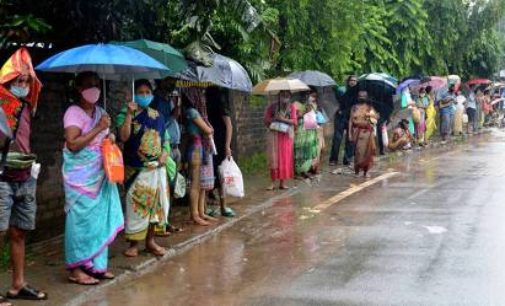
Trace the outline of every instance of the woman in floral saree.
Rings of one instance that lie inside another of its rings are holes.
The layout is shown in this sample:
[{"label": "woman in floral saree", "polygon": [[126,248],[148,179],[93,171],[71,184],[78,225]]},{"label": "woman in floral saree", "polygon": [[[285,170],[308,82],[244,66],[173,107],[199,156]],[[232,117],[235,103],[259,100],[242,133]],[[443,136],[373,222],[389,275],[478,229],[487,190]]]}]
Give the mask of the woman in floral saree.
[{"label": "woman in floral saree", "polygon": [[163,256],[167,251],[155,242],[155,226],[166,227],[169,208],[169,188],[165,164],[169,150],[169,145],[165,138],[165,120],[159,112],[149,107],[153,97],[151,84],[146,80],[138,80],[135,84],[135,93],[134,102],[130,102],[117,118],[117,123],[120,127],[120,140],[125,143],[124,150],[125,171],[126,177],[125,186],[127,190],[126,199],[126,238],[130,243],[130,247],[123,253],[128,257],[138,257],[138,241],[146,240],[146,249],[156,256]]},{"label": "woman in floral saree", "polygon": [[109,182],[104,173],[101,145],[103,140],[109,133],[110,118],[103,109],[95,105],[100,96],[99,81],[97,75],[91,72],[84,72],[77,76],[76,85],[80,95],[79,103],[68,108],[64,117],[65,139],[65,147],[63,151],[63,176],[66,202],[65,209],[66,214],[65,237],[65,265],[70,271],[69,281],[75,283],[83,285],[97,285],[100,279],[110,279],[114,277],[107,269],[108,257],[108,247],[124,227],[123,215],[117,185]]}]

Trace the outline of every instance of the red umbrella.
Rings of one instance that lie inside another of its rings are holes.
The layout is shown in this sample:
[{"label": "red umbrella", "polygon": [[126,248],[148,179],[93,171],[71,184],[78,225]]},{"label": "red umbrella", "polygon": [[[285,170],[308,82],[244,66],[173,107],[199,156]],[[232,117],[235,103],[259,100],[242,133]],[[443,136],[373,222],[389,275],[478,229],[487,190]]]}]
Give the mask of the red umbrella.
[{"label": "red umbrella", "polygon": [[473,79],[469,81],[466,84],[470,86],[476,85],[480,85],[484,84],[486,85],[492,83],[492,81],[488,79]]}]

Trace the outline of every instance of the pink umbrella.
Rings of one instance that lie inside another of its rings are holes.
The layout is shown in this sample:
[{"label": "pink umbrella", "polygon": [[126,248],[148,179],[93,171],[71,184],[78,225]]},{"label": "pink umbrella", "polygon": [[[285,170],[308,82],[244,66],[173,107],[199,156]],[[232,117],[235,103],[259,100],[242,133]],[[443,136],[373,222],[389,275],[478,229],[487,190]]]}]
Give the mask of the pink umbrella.
[{"label": "pink umbrella", "polygon": [[431,76],[429,81],[419,84],[412,86],[412,93],[418,93],[420,88],[422,87],[426,87],[431,86],[433,91],[436,91],[446,86],[447,86],[447,78],[443,77],[435,76]]},{"label": "pink umbrella", "polygon": [[466,84],[470,86],[476,85],[480,85],[484,84],[486,85],[492,83],[492,81],[488,79],[473,79],[469,81]]}]

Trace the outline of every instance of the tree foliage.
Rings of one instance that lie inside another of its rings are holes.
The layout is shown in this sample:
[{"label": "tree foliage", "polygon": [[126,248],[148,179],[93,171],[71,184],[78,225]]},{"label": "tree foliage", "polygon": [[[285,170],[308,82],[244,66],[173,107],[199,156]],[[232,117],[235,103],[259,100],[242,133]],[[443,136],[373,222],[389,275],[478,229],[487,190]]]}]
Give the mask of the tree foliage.
[{"label": "tree foliage", "polygon": [[505,11],[505,0],[289,0],[93,0],[24,0],[14,5],[7,0],[1,0],[0,47],[16,42],[40,41],[53,43],[59,50],[85,43],[145,38],[169,43],[186,51],[189,57],[209,65],[209,52],[218,52],[236,59],[246,67],[255,81],[272,76],[283,75],[296,70],[314,69],[326,72],[338,79],[347,73],[381,71],[400,76],[416,74],[436,75],[457,74],[464,76],[490,76],[502,67],[504,52],[504,35],[497,26]]}]

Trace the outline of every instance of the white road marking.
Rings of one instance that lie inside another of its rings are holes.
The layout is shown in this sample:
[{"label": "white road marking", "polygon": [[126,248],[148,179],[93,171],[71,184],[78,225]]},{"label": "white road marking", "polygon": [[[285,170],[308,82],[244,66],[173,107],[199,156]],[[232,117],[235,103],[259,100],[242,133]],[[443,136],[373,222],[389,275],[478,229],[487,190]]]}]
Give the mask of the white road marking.
[{"label": "white road marking", "polygon": [[348,197],[364,189],[377,183],[397,175],[400,173],[398,172],[389,172],[367,181],[361,184],[352,187],[326,200],[314,207],[315,210],[323,210],[338,202],[339,202]]}]

